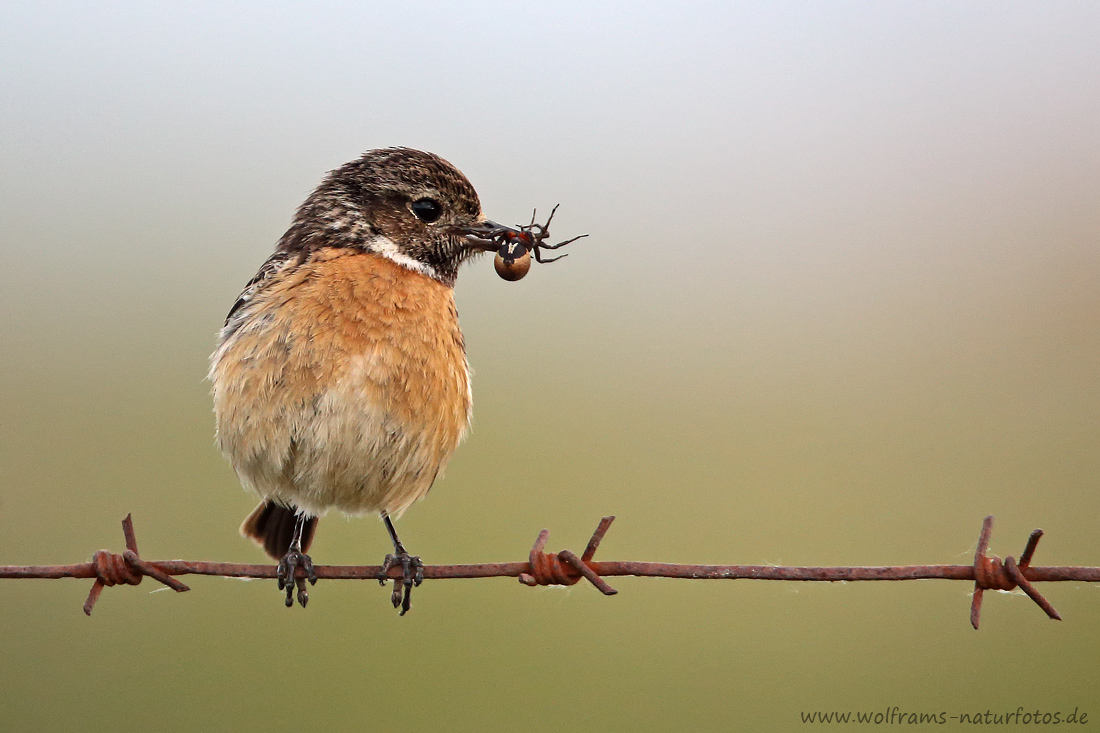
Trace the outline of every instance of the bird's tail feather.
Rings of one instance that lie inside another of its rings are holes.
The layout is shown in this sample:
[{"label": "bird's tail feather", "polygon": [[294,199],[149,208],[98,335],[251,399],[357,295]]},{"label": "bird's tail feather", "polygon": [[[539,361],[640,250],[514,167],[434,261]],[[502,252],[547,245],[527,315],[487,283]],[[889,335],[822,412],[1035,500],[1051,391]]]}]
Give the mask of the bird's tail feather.
[{"label": "bird's tail feather", "polygon": [[[245,520],[240,528],[240,533],[256,542],[272,559],[281,560],[289,550],[295,527],[298,509],[289,507],[265,499]],[[301,539],[302,552],[307,553],[315,534],[318,517],[307,517]]]}]

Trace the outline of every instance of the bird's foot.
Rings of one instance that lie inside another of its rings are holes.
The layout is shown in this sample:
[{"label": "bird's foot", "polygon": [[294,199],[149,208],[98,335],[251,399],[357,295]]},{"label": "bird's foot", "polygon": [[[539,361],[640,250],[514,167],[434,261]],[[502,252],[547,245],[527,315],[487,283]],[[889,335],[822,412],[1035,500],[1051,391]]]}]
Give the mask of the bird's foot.
[{"label": "bird's foot", "polygon": [[[297,587],[297,601],[304,608],[308,602],[308,594],[305,583],[308,578],[310,584],[316,584],[317,578],[311,558],[298,549],[292,547],[279,563],[277,571],[278,588],[286,591],[285,605],[289,608],[293,606],[294,600],[294,591]],[[297,571],[300,567],[304,572],[306,577],[297,577]]]},{"label": "bird's foot", "polygon": [[402,569],[402,577],[394,580],[394,585],[390,600],[395,608],[401,607],[400,615],[404,615],[411,609],[411,589],[415,586],[419,586],[423,580],[423,563],[419,557],[410,555],[400,546],[395,554],[387,554],[377,577],[381,585],[385,586],[389,570],[399,564]]}]

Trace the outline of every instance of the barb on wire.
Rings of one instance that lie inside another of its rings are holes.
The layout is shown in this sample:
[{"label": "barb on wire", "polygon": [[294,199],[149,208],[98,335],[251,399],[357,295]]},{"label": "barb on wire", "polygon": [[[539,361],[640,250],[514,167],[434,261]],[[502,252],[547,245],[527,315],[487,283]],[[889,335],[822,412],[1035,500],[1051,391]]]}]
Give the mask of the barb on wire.
[{"label": "barb on wire", "polygon": [[84,613],[90,616],[95,605],[104,587],[119,584],[138,585],[146,575],[179,592],[189,591],[189,587],[152,565],[142,560],[139,556],[132,521],[132,515],[128,514],[122,522],[125,542],[127,549],[121,556],[102,550],[96,552],[90,565],[96,579],[83,606]]},{"label": "barb on wire", "polygon": [[[515,577],[524,585],[573,585],[583,578],[607,596],[618,593],[603,578],[614,576],[632,576],[695,579],[743,579],[797,581],[866,581],[936,579],[974,581],[970,618],[973,628],[978,629],[984,590],[1023,590],[1052,620],[1061,618],[1051,604],[1035,588],[1033,583],[1059,581],[1100,582],[1100,567],[1074,566],[1037,567],[1030,565],[1043,530],[1033,531],[1019,560],[987,555],[994,517],[984,518],[973,565],[849,566],[821,567],[738,565],[697,565],[628,561],[593,561],[594,555],[615,517],[604,516],[580,558],[568,549],[555,553],[544,552],[550,530],[541,530],[525,562],[424,566],[423,579]],[[190,589],[172,576],[192,574],[247,578],[276,579],[278,566],[178,560],[146,561],[139,557],[130,514],[123,521],[126,550],[119,556],[103,549],[95,553],[91,562],[71,565],[33,566],[0,566],[0,578],[95,578],[83,611],[89,616],[104,587],[120,584],[138,585],[146,575],[181,593]],[[314,567],[317,579],[377,579],[382,566],[318,566]],[[401,567],[390,568],[389,578],[400,579]],[[297,577],[306,577],[299,567]]]}]

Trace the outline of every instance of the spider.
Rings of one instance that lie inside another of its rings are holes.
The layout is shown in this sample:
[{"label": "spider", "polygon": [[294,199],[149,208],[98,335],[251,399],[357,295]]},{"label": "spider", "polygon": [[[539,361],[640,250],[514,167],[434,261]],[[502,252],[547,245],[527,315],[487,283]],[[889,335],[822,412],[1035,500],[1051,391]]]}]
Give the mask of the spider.
[{"label": "spider", "polygon": [[487,251],[495,251],[496,255],[494,263],[499,276],[507,280],[517,280],[525,276],[530,267],[531,253],[533,252],[535,261],[542,263],[551,263],[567,255],[567,253],[554,257],[543,258],[542,250],[555,250],[589,235],[583,234],[556,244],[546,244],[542,243],[549,237],[549,226],[559,205],[555,205],[545,224],[536,223],[537,209],[533,211],[531,223],[521,226],[517,229],[493,223],[489,223],[485,229],[467,237],[469,241]]}]

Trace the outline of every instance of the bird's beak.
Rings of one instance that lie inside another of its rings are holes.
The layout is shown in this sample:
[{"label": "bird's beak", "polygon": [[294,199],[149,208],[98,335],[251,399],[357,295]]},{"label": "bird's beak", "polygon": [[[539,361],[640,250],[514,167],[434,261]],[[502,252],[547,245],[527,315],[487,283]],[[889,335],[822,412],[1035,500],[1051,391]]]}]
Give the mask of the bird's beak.
[{"label": "bird's beak", "polygon": [[520,230],[500,224],[488,219],[484,219],[474,224],[457,228],[458,232],[463,235],[471,248],[483,251],[495,251],[499,248],[501,235],[508,233],[521,234]]}]

